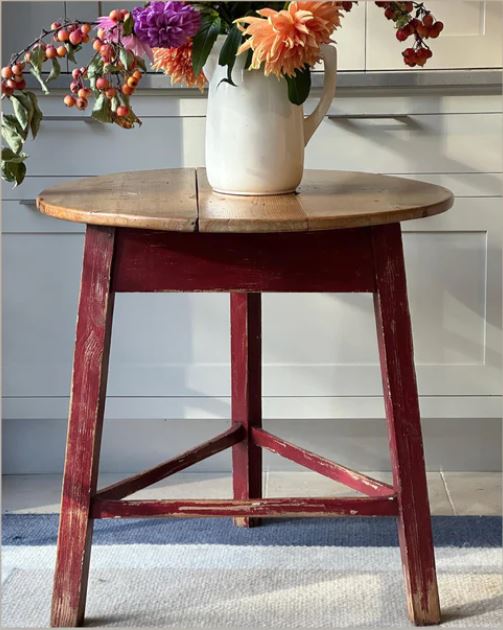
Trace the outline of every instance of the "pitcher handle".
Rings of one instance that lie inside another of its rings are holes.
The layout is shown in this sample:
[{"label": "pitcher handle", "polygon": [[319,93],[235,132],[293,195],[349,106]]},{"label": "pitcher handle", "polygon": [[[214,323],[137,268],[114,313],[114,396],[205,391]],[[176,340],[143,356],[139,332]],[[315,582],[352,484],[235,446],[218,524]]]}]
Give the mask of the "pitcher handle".
[{"label": "pitcher handle", "polygon": [[335,47],[331,45],[323,44],[320,48],[321,57],[324,63],[324,85],[322,94],[319,102],[316,108],[309,116],[304,119],[304,144],[306,145],[322,121],[330,106],[335,95],[337,70],[337,51]]}]

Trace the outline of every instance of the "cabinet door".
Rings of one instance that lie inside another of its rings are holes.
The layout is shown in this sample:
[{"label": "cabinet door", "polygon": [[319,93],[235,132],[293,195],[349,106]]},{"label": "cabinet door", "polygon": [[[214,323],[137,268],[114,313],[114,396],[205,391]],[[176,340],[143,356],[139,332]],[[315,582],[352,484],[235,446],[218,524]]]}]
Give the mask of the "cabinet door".
[{"label": "cabinet door", "polygon": [[339,70],[354,71],[365,69],[365,5],[362,3],[353,7],[350,13],[345,13],[342,19],[340,28],[336,30],[332,37],[338,50],[338,66]]},{"label": "cabinet door", "polygon": [[[433,56],[428,62],[426,69],[452,69],[501,67],[502,63],[503,6],[501,2],[482,1],[471,1],[447,2],[443,0],[427,0],[426,5],[432,12],[435,18],[444,22],[444,30],[438,39],[427,40],[433,51]],[[371,1],[367,5],[367,29],[366,33],[367,53],[367,70],[407,70],[402,60],[401,52],[413,38],[401,43],[396,40],[393,23],[384,17],[383,11]]]},{"label": "cabinet door", "polygon": [[8,64],[11,55],[24,47],[38,37],[44,27],[47,28],[54,21],[65,17],[65,2],[34,2],[3,1],[2,6],[2,65]]}]

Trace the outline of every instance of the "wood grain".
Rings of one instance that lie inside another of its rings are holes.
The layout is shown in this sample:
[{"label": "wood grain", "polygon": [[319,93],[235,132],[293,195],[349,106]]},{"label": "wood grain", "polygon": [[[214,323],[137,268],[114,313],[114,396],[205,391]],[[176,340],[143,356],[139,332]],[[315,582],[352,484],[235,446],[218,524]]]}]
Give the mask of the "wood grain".
[{"label": "wood grain", "polygon": [[238,517],[290,517],[313,516],[319,517],[344,516],[397,516],[396,496],[390,497],[364,497],[270,498],[239,500],[224,499],[196,500],[151,500],[93,501],[92,518],[111,518],[120,517],[125,518],[148,517],[213,517],[217,516]]},{"label": "wood grain", "polygon": [[252,197],[227,195],[214,192],[208,183],[204,169],[198,169],[199,228],[201,232],[289,232],[362,227],[421,218],[444,212],[452,206],[453,194],[443,187],[408,179],[368,173],[336,171],[306,170],[297,194]]},{"label": "wood grain", "polygon": [[197,218],[197,203],[195,173],[194,169],[169,169],[119,173],[73,181],[44,190],[37,199],[37,204],[40,211],[50,216],[69,221],[118,227],[128,227],[189,232],[196,230]]},{"label": "wood grain", "polygon": [[[261,305],[261,295],[257,293],[231,293],[230,298],[231,348],[231,388],[232,398],[231,411],[232,423],[241,425],[246,433],[245,439],[234,446],[232,452],[233,495],[235,499],[257,499],[262,497],[262,451],[253,441],[252,429],[262,426],[262,395],[261,390],[262,368]],[[257,520],[246,517],[234,519],[235,525],[243,527],[250,527],[260,524]]]},{"label": "wood grain", "polygon": [[74,627],[82,624],[85,608],[93,523],[90,517],[91,498],[96,489],[105,400],[114,296],[111,290],[111,272],[114,244],[114,230],[110,228],[89,226],[86,233],[73,368],[69,420],[58,539],[56,567],[53,592],[51,622],[52,627]]},{"label": "wood grain", "polygon": [[380,359],[393,473],[393,484],[397,493],[399,509],[398,529],[403,568],[406,582],[409,617],[414,624],[421,625],[439,624],[440,618],[440,609],[425,468],[417,389],[414,365],[412,333],[409,313],[400,224],[372,228],[374,261],[376,272],[376,292],[374,298]]},{"label": "wood grain", "polygon": [[42,191],[37,200],[39,211],[56,218],[83,223],[170,231],[230,233],[297,232],[369,226],[420,218],[444,212],[453,204],[452,193],[443,187],[408,179],[368,173],[334,171],[306,170],[298,194],[263,196],[237,196],[215,193],[209,186],[204,168],[196,172],[192,169],[159,170],[127,172],[73,181]]}]

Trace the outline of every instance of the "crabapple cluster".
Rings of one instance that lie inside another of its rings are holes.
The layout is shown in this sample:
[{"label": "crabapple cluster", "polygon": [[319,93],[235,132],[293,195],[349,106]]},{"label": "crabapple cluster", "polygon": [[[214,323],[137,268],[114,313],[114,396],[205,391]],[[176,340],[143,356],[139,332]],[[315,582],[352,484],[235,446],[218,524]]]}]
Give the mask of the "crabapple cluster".
[{"label": "crabapple cluster", "polygon": [[[396,28],[396,37],[398,41],[403,42],[413,35],[415,41],[413,46],[409,47],[402,52],[404,63],[410,67],[420,66],[424,66],[428,59],[432,57],[432,51],[427,45],[424,40],[430,38],[437,38],[444,28],[444,24],[440,21],[436,21],[431,12],[424,8],[423,3],[411,2],[376,2],[376,5],[384,9],[384,13],[386,18],[395,22]],[[416,8],[416,14],[413,18],[411,14]]]},{"label": "crabapple cluster", "polygon": [[1,93],[6,96],[10,96],[17,90],[25,90],[26,84],[24,77],[25,63],[19,62],[12,65],[3,67],[1,70]]}]

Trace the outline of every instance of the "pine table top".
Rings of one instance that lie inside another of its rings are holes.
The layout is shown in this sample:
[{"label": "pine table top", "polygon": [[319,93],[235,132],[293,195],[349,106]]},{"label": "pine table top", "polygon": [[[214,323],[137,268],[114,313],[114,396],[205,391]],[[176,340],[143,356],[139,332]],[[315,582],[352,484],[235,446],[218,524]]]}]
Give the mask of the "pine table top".
[{"label": "pine table top", "polygon": [[296,232],[361,227],[421,218],[445,212],[453,205],[453,194],[448,190],[440,186],[399,177],[357,172],[314,170],[306,170],[297,194],[252,197],[220,194],[213,191],[207,181],[205,170],[185,168],[127,172],[76,180],[44,190],[37,199],[38,208],[43,213],[59,219],[89,224],[170,231],[235,233]]}]

